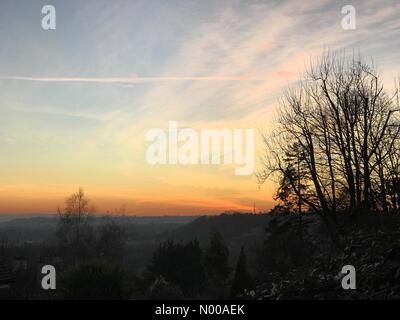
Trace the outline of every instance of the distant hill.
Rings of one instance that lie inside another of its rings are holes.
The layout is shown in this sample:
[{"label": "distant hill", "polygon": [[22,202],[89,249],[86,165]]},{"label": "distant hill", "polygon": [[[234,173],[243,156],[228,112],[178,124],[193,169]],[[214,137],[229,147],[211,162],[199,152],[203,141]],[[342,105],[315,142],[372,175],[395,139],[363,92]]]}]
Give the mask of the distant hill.
[{"label": "distant hill", "polygon": [[221,234],[230,251],[230,256],[229,258],[231,266],[234,266],[239,255],[241,247],[245,247],[245,249],[248,254],[248,259],[252,262],[256,258],[256,254],[260,249],[265,238],[265,229],[268,225],[268,223],[273,217],[267,214],[257,214],[234,213],[230,214],[224,214],[213,216],[202,216],[191,222],[166,233],[163,238],[167,239],[171,239],[178,242],[186,242],[195,239],[197,239],[204,250],[207,247],[210,233],[216,231]]},{"label": "distant hill", "polygon": [[231,214],[223,214],[216,216],[202,216],[193,221],[170,232],[169,237],[177,241],[188,241],[196,238],[203,244],[207,243],[210,232],[215,231],[219,232],[222,235],[226,242],[230,242],[240,238],[257,234],[258,235],[263,232],[268,222],[271,218],[271,216],[264,214],[255,214],[233,213]]},{"label": "distant hill", "polygon": [[4,222],[12,221],[13,220],[20,219],[39,218],[53,218],[57,215],[53,214],[0,214],[0,224]]},{"label": "distant hill", "polygon": [[[31,215],[0,215],[0,227],[5,226],[21,226],[27,224],[32,224],[36,225],[57,223],[58,216],[54,214],[33,214]],[[199,216],[136,216],[123,215],[119,216],[111,216],[114,218],[120,223],[128,223],[145,224],[154,223],[158,224],[161,223],[165,223],[184,224],[195,220]],[[92,215],[92,221],[94,224],[101,223],[102,218],[106,215]]]},{"label": "distant hill", "polygon": [[[3,217],[3,221],[0,220],[0,237],[6,237],[12,243],[21,243],[33,241],[36,242],[53,242],[58,221],[57,215],[49,215],[27,216],[8,215]],[[144,216],[115,216],[114,218],[117,223],[123,226],[130,240],[154,238],[159,234],[179,227],[196,219],[196,216],[152,216],[148,217]],[[104,221],[103,216],[93,216],[90,223],[95,226],[101,225]]]}]

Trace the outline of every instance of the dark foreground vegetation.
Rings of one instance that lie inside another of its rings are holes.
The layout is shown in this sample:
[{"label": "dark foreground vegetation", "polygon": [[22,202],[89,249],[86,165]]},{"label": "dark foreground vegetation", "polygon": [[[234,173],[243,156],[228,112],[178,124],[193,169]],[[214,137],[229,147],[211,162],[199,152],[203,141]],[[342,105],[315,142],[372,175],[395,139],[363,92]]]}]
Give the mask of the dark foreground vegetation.
[{"label": "dark foreground vegetation", "polygon": [[[125,218],[92,218],[100,220],[90,226],[90,241],[85,237],[75,244],[59,243],[59,228],[56,218],[52,218],[57,228],[45,230],[53,223],[41,218],[45,226],[37,231],[30,229],[26,235],[27,239],[33,235],[37,239],[34,243],[9,241],[2,237],[1,265],[3,281],[9,276],[9,289],[1,288],[2,299],[224,299],[232,298],[239,299],[400,299],[400,216],[396,214],[383,215],[372,212],[361,226],[346,213],[339,215],[343,248],[339,248],[331,239],[322,220],[314,213],[303,214],[300,220],[298,214],[226,214],[210,217],[200,217],[193,221],[180,224],[151,224],[152,238],[141,235],[133,236]],[[53,264],[57,271],[57,290],[41,290],[41,265]],[[357,290],[344,290],[341,285],[343,265],[353,265],[357,272]],[[148,224],[139,225],[133,224],[131,230],[150,229]],[[0,235],[9,228],[8,223],[0,223]],[[25,219],[20,227],[20,234],[27,227]],[[50,232],[56,233],[52,242],[47,239]],[[11,222],[14,227],[18,225],[18,219]]]},{"label": "dark foreground vegetation", "polygon": [[[263,299],[400,299],[400,218],[398,214],[385,216],[378,214],[370,214],[366,222],[361,226],[355,221],[348,221],[348,215],[344,213],[337,217],[343,226],[341,233],[343,247],[339,248],[327,235],[326,227],[317,217],[309,216],[304,216],[300,230],[298,217],[294,216],[279,217],[271,221],[265,246],[264,261],[266,265],[263,275],[264,281],[256,287],[255,294],[252,298]],[[357,273],[357,290],[343,290],[341,282],[343,275],[341,271],[344,265],[353,265]]]}]

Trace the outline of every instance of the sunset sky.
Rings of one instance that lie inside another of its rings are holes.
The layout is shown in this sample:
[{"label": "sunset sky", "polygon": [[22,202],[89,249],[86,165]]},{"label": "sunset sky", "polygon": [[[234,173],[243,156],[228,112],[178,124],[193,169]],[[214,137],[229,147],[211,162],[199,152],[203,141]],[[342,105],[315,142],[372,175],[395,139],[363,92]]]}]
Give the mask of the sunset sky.
[{"label": "sunset sky", "polygon": [[[1,0],[0,9],[0,213],[53,213],[66,197],[82,186],[100,213],[124,211],[128,214],[142,215],[179,214],[211,214],[229,210],[252,211],[254,202],[258,211],[273,207],[274,184],[270,182],[259,189],[254,176],[236,176],[231,166],[217,165],[179,165],[151,166],[146,161],[146,132],[152,128],[167,128],[168,121],[176,121],[184,127],[200,128],[254,128],[257,134],[273,125],[273,115],[283,88],[299,79],[310,57],[316,57],[328,48],[360,51],[365,57],[374,59],[385,83],[389,89],[400,71],[400,1],[295,1],[183,0],[179,1],[151,0],[36,1]],[[48,3],[56,8],[57,30],[41,29],[41,7]],[[341,8],[348,3],[356,8],[356,30],[344,30],[341,26]],[[257,159],[261,146],[257,138]]]}]

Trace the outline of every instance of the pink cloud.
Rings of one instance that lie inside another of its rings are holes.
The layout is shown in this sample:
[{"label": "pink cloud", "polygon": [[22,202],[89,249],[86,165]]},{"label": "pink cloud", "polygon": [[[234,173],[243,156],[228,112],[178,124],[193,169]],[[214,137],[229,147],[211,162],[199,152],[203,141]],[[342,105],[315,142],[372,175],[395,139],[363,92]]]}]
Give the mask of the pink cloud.
[{"label": "pink cloud", "polygon": [[295,73],[290,71],[285,71],[286,70],[282,71],[279,71],[274,73],[273,75],[275,78],[284,79],[291,79],[295,77],[296,75]]}]

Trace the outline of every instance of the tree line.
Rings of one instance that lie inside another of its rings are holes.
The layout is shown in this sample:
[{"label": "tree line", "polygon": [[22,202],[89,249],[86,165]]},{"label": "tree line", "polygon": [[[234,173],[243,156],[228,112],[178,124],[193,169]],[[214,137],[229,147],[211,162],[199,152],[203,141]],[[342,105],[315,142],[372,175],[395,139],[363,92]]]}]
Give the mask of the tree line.
[{"label": "tree line", "polygon": [[123,229],[110,217],[106,218],[104,223],[95,230],[90,222],[94,209],[83,190],[79,190],[67,198],[63,209],[59,209],[59,224],[57,230],[58,247],[64,258],[64,266],[67,270],[61,278],[61,289],[63,297],[75,299],[91,299],[114,298],[118,299],[130,297],[156,299],[165,299],[191,297],[239,298],[244,296],[245,291],[252,287],[252,281],[248,268],[244,248],[242,248],[234,273],[229,264],[229,250],[219,232],[210,232],[208,245],[203,251],[197,238],[185,243],[180,243],[170,240],[160,243],[146,269],[142,275],[135,275],[129,279],[129,272],[122,262],[127,240]]}]

